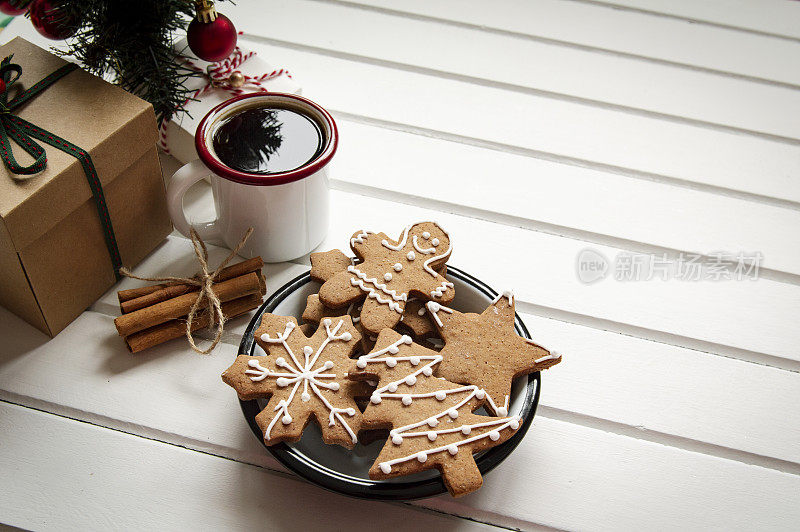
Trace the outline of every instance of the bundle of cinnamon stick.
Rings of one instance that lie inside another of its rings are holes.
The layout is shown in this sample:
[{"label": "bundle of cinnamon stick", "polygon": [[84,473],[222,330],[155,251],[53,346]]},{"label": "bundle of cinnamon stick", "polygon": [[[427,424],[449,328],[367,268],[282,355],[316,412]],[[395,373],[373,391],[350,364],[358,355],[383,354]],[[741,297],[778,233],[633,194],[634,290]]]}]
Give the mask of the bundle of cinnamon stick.
[{"label": "bundle of cinnamon stick", "polygon": [[[115,325],[131,352],[135,353],[175,338],[186,336],[186,317],[198,296],[199,286],[181,283],[164,283],[134,289],[118,291],[118,296],[122,315],[115,319]],[[215,280],[213,290],[222,303],[221,307],[226,320],[240,315],[259,307],[266,292],[266,282],[262,272],[263,262],[260,256],[221,269]],[[192,323],[191,332],[210,326],[211,317],[206,309]]]}]

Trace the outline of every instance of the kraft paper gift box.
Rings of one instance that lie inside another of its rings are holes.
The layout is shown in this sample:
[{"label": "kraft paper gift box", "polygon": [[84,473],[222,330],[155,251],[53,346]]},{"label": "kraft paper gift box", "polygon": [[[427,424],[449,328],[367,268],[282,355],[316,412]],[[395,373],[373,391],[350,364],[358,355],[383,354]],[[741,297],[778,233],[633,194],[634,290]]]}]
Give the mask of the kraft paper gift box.
[{"label": "kraft paper gift box", "polygon": [[[112,286],[116,279],[97,208],[82,165],[76,158],[41,142],[47,152],[47,167],[41,172],[19,182],[5,166],[0,165],[0,304],[50,336],[57,334]],[[92,158],[104,192],[123,265],[133,267],[161,242],[171,230],[157,148],[157,125],[151,104],[78,68],[60,79],[12,113],[88,151]],[[27,89],[65,64],[63,60],[19,37],[0,47],[0,58],[13,54],[12,62],[22,66],[22,75],[9,92],[12,99],[18,86]],[[25,167],[34,160],[11,140],[14,156]]]},{"label": "kraft paper gift box", "polygon": [[[222,88],[214,88],[198,96],[196,100],[187,102],[184,113],[179,113],[167,124],[165,142],[168,153],[183,163],[198,159],[194,142],[195,132],[200,121],[212,108],[234,96],[232,93]],[[245,60],[236,70],[248,76],[258,76],[282,69],[287,69],[287,65],[271,65],[259,53]],[[301,94],[301,88],[295,81],[284,74],[261,82],[262,87],[270,92]],[[193,56],[185,38],[177,41],[174,48],[179,53],[188,58],[199,68],[203,70],[207,69],[211,64]],[[204,78],[197,77],[188,79],[185,86],[192,91],[202,88],[208,81]],[[257,92],[258,88],[248,84],[242,87],[243,92]],[[240,43],[238,46],[245,55],[252,51]]]}]

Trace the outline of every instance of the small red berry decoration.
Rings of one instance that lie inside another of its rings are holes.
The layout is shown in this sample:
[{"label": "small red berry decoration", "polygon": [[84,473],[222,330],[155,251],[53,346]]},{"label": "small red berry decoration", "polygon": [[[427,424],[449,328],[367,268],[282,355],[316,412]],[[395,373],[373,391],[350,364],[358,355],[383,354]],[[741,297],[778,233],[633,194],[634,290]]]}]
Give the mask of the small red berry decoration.
[{"label": "small red berry decoration", "polygon": [[26,12],[28,8],[30,1],[28,0],[0,0],[0,12],[1,12],[7,15],[14,16],[22,14]]},{"label": "small red berry decoration", "polygon": [[63,40],[75,34],[79,25],[75,15],[64,9],[61,3],[56,0],[34,0],[30,3],[29,12],[30,18],[33,25],[41,35],[54,40]]},{"label": "small red berry decoration", "polygon": [[237,32],[232,22],[225,16],[216,12],[213,2],[209,0],[201,0],[195,3],[196,9],[196,16],[191,22],[188,28],[187,35],[189,47],[198,58],[211,62],[218,62],[230,56],[236,46],[237,40]]}]

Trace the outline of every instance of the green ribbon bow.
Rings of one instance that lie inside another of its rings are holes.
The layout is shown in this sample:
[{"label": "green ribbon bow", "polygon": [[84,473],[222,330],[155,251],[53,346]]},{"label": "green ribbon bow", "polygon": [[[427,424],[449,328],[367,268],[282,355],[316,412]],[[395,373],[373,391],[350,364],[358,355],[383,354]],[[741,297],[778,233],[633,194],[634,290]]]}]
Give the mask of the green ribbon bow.
[{"label": "green ribbon bow", "polygon": [[[100,217],[105,239],[116,277],[120,279],[119,270],[122,266],[119,250],[100,181],[89,153],[66,140],[43,129],[13,114],[14,110],[27,102],[54,83],[69,73],[78,68],[76,64],[68,63],[8,101],[9,89],[21,77],[22,69],[19,65],[10,62],[13,56],[8,56],[0,62],[0,77],[5,83],[5,88],[0,94],[0,154],[8,170],[19,180],[24,179],[45,169],[47,162],[46,150],[33,139],[36,139],[77,158],[81,163],[89,185]],[[14,157],[9,137],[33,157],[34,162],[27,166],[21,166]]]}]

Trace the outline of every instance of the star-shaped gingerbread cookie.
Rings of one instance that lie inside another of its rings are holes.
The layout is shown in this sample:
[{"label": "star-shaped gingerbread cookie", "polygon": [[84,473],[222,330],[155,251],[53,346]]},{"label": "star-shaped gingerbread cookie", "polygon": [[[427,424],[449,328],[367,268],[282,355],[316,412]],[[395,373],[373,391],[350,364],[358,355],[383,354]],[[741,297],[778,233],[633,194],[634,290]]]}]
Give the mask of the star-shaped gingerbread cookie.
[{"label": "star-shaped gingerbread cookie", "polygon": [[364,385],[348,379],[346,371],[353,362],[349,357],[359,344],[360,336],[349,316],[323,319],[317,331],[309,338],[304,335],[294,318],[265,314],[255,336],[257,342],[267,352],[267,356],[255,356],[239,355],[233,364],[222,374],[222,379],[236,390],[242,400],[269,398],[267,405],[256,417],[256,422],[263,431],[265,444],[270,445],[286,441],[298,441],[306,425],[313,419],[320,425],[323,439],[326,443],[335,443],[350,448],[356,443],[361,421],[361,414],[353,398],[363,390]]},{"label": "star-shaped gingerbread cookie", "polygon": [[440,353],[444,358],[437,370],[439,375],[453,382],[478,385],[488,393],[487,411],[500,415],[507,415],[512,382],[516,377],[548,368],[562,361],[560,355],[516,334],[514,327],[515,311],[513,293],[505,292],[497,297],[481,314],[459,312],[431,301],[427,306],[444,341],[444,346]]},{"label": "star-shaped gingerbread cookie", "polygon": [[435,468],[441,472],[446,486],[453,496],[460,496],[478,489],[482,483],[482,478],[472,454],[500,444],[513,435],[520,425],[519,416],[501,417],[483,416],[472,413],[486,401],[486,392],[475,385],[460,385],[433,375],[444,356],[414,343],[409,336],[386,329],[380,333],[375,348],[371,353],[359,357],[348,373],[352,379],[378,379],[378,384],[364,413],[362,427],[371,429],[390,428],[389,438],[369,472],[370,478],[378,480],[415,473],[423,470]]},{"label": "star-shaped gingerbread cookie", "polygon": [[328,307],[341,308],[356,300],[366,297],[361,314],[361,322],[364,328],[376,334],[385,328],[392,328],[400,321],[410,294],[423,299],[446,303],[452,301],[454,294],[454,286],[434,269],[443,265],[448,259],[452,250],[448,234],[435,222],[422,222],[405,229],[397,241],[391,240],[384,234],[358,230],[350,240],[351,248],[357,256],[357,262],[346,267],[346,271],[338,272],[325,281],[319,292],[320,300]]}]

